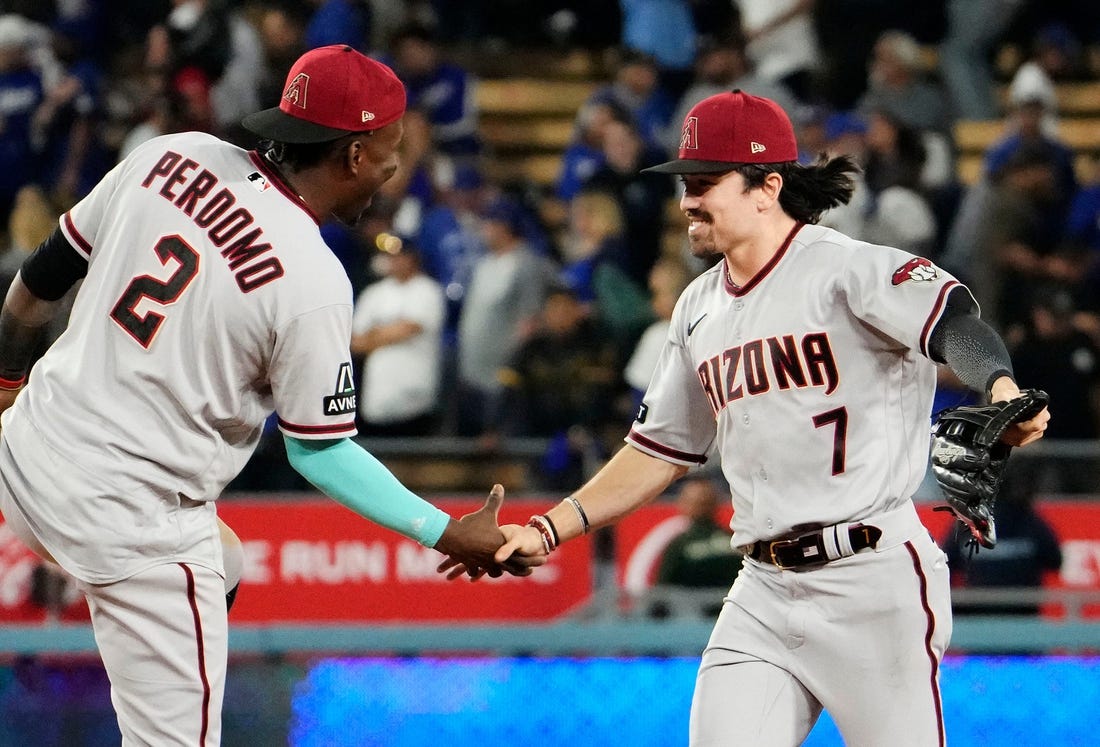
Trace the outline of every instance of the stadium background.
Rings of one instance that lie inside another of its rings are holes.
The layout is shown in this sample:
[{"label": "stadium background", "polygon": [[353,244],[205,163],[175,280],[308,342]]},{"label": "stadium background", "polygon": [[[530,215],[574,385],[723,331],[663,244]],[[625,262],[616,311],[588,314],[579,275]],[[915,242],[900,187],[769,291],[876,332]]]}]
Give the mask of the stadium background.
[{"label": "stadium background", "polygon": [[[683,745],[695,668],[711,622],[691,609],[695,596],[671,619],[654,620],[645,615],[646,604],[663,593],[650,588],[652,568],[675,512],[666,500],[610,533],[562,549],[541,579],[447,585],[432,576],[433,555],[348,518],[310,492],[227,494],[222,512],[250,545],[250,563],[231,625],[231,660],[225,707],[224,745],[482,745],[529,743]],[[1095,493],[1040,496],[1040,507],[1059,528],[1065,562],[1042,589],[997,591],[988,601],[1033,595],[1043,611],[1034,619],[973,616],[957,620],[951,650],[940,673],[950,742],[977,745],[1092,745],[1100,741],[1100,506]],[[108,691],[79,599],[44,606],[31,597],[35,565],[0,526],[0,745],[106,745],[119,743]],[[481,43],[476,34],[497,31],[524,16],[515,3],[498,3],[509,11],[475,24],[448,50],[484,77],[477,96],[490,157],[484,167],[493,180],[524,179],[543,186],[554,178],[580,106],[611,74],[602,48],[617,35],[606,31],[569,46],[566,23],[545,39],[527,22],[529,47],[506,49]],[[454,514],[471,507],[483,483],[502,479],[509,487],[507,514],[518,521],[561,497],[533,488],[544,444],[513,441],[487,457],[473,442],[456,439],[364,441],[397,475]],[[1100,150],[1100,87],[1094,77],[1058,90],[1083,173]],[[977,180],[983,151],[1000,132],[1000,121],[956,122],[959,179],[966,185]],[[1092,442],[1044,444],[1029,456],[1038,462],[1100,457],[1100,447]],[[826,715],[806,743],[814,747],[841,743]],[[1001,51],[1001,89],[1021,47],[1006,43]],[[133,25],[168,3],[134,3]],[[931,529],[942,533],[945,523],[929,513],[930,495],[922,507]],[[584,29],[589,20],[581,10],[573,27]],[[928,40],[922,51],[934,59],[936,46]],[[871,18],[868,33],[886,26]]]}]

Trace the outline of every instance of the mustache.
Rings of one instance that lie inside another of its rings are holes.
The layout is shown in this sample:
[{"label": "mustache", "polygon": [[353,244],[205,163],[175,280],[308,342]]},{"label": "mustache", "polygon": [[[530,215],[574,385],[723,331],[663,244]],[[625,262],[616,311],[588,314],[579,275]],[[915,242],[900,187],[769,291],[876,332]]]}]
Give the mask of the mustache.
[{"label": "mustache", "polygon": [[711,221],[711,215],[706,211],[692,209],[684,212],[685,216],[690,220],[694,220]]}]

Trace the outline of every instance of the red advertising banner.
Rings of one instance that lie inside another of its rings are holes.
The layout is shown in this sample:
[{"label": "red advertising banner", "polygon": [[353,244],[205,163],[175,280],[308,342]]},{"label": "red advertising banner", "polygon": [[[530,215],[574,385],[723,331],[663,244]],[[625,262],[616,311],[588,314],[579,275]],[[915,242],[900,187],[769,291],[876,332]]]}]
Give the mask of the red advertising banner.
[{"label": "red advertising banner", "polygon": [[[568,614],[590,599],[592,588],[591,549],[587,538],[564,545],[531,577],[449,581],[435,570],[442,558],[439,553],[357,517],[330,500],[291,503],[236,501],[219,505],[219,515],[240,535],[245,549],[245,570],[233,618],[235,622],[442,621],[545,621]],[[522,524],[546,503],[506,502],[501,512],[501,522]],[[476,509],[482,504],[474,501],[448,501],[440,505],[457,517]]]},{"label": "red advertising banner", "polygon": [[[569,542],[551,556],[551,561],[530,577],[448,582],[434,571],[441,555],[349,513],[346,509],[326,499],[288,501],[256,498],[219,501],[219,514],[241,537],[247,555],[242,587],[232,619],[245,623],[285,622],[290,623],[388,621],[544,621],[567,615],[589,601],[592,590],[592,548],[587,537]],[[1059,535],[1063,553],[1062,569],[1050,582],[1052,586],[1100,590],[1100,501],[1043,501],[1037,507]],[[686,526],[671,503],[648,505],[621,520],[616,530],[617,577],[624,590],[637,593],[651,585],[664,547]],[[45,622],[48,612],[32,596],[32,582],[41,564],[0,521],[0,624]],[[87,609],[80,594],[70,586],[62,590],[62,603],[55,617],[63,621],[87,620]],[[507,501],[501,512],[502,522],[524,523],[532,513],[546,509],[547,501]],[[923,504],[917,510],[936,539],[945,537],[953,519]],[[479,502],[449,499],[441,503],[453,516],[477,509]],[[732,513],[726,507],[723,521]]]},{"label": "red advertising banner", "polygon": [[41,590],[45,590],[47,586],[45,574],[55,572],[48,570],[52,567],[40,561],[14,534],[0,516],[0,623],[26,623],[45,622],[50,616],[58,621],[72,622],[89,620],[87,607],[82,594],[70,584],[65,583],[64,578],[59,572],[54,573],[59,582],[55,587],[61,597],[55,611],[51,613],[33,597],[32,591],[36,586]]},{"label": "red advertising banner", "polygon": [[[219,516],[237,532],[245,548],[245,569],[232,617],[235,623],[314,623],[321,622],[546,621],[565,615],[587,602],[592,594],[591,545],[587,537],[563,545],[532,577],[449,581],[435,571],[443,555],[360,518],[328,500],[235,500],[219,501]],[[38,560],[0,523],[0,623],[45,621],[46,611],[32,600],[31,579]],[[525,523],[533,512],[545,510],[547,502],[513,501],[505,503],[500,516],[502,523]],[[60,614],[63,620],[87,619],[87,609],[79,592]],[[440,504],[455,517],[479,508],[478,501],[448,500]]]},{"label": "red advertising banner", "polygon": [[[622,588],[633,593],[639,593],[653,584],[661,555],[670,540],[686,528],[686,520],[679,515],[674,505],[660,503],[644,507],[620,521],[616,534],[616,557],[617,578]],[[1038,512],[1049,521],[1060,540],[1063,557],[1061,571],[1049,581],[1051,586],[1100,590],[1100,501],[1043,501],[1036,504]],[[917,510],[923,522],[937,540],[942,542],[949,532],[953,519],[950,513],[934,511],[932,505],[920,504]],[[727,506],[720,513],[720,520],[728,523],[733,511]]]}]

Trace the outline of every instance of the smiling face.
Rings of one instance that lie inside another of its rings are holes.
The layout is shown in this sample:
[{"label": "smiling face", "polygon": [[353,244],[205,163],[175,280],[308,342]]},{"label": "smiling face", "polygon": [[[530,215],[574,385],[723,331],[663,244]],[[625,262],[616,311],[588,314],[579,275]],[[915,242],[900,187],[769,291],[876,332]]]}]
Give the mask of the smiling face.
[{"label": "smiling face", "polygon": [[735,171],[716,174],[684,175],[682,179],[685,191],[680,201],[680,207],[689,220],[688,235],[692,255],[705,259],[723,253],[750,237],[755,229],[758,212],[753,190],[746,191],[746,183],[741,174]]}]

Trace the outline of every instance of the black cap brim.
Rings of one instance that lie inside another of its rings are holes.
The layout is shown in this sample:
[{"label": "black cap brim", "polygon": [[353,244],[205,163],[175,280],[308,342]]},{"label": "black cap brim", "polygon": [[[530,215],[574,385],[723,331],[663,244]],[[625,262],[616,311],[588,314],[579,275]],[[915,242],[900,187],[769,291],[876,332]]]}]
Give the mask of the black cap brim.
[{"label": "black cap brim", "polygon": [[276,106],[244,117],[241,123],[247,130],[265,139],[288,144],[306,144],[332,141],[351,133],[349,131],[323,126],[290,116]]},{"label": "black cap brim", "polygon": [[644,172],[690,175],[695,174],[721,173],[731,171],[741,164],[721,161],[710,161],[687,159],[677,159],[640,170]]}]

